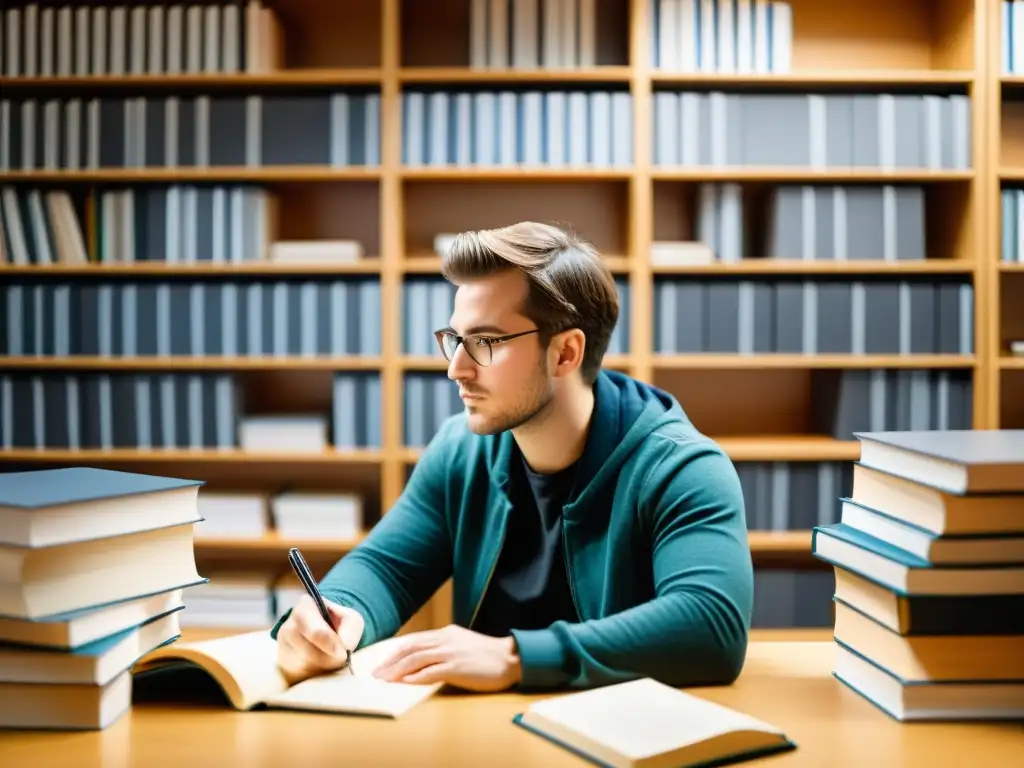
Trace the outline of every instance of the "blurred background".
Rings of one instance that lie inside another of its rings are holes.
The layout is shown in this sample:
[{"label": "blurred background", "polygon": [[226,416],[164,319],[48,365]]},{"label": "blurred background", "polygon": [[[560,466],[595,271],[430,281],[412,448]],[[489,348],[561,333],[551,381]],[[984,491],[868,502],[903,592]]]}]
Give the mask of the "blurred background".
[{"label": "blurred background", "polygon": [[[269,626],[300,594],[284,556],[299,545],[319,578],[387,512],[441,421],[461,406],[430,331],[447,323],[453,292],[439,275],[440,257],[454,233],[532,219],[570,226],[599,249],[618,280],[622,312],[605,364],[672,392],[700,430],[719,440],[740,471],[756,573],[755,628],[761,637],[832,634],[832,569],[810,556],[811,527],[836,521],[859,453],[856,430],[1024,428],[1024,272],[1020,183],[1024,178],[1023,4],[990,0],[864,0],[839,4],[810,0],[246,0],[215,3],[11,2],[0,13],[0,324],[0,471],[85,464],[204,480],[195,553],[210,584],[187,592],[182,621],[191,637]],[[447,586],[406,627],[442,625],[451,619]]]}]

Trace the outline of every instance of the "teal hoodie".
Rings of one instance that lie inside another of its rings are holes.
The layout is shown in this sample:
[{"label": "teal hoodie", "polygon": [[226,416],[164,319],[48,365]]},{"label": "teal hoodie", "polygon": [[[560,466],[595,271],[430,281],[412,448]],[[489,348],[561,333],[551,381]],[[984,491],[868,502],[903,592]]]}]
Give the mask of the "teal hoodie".
[{"label": "teal hoodie", "polygon": [[[743,497],[736,469],[721,448],[692,425],[678,402],[670,394],[616,372],[602,371],[595,382],[595,411],[581,461],[580,493],[563,508],[563,540],[571,590],[579,621],[559,621],[541,630],[512,630],[522,663],[522,690],[586,688],[648,676],[676,686],[728,684],[738,676],[744,662],[753,600],[753,570],[747,537]],[[512,462],[519,454],[511,432],[482,436],[471,433],[462,414],[448,418],[423,452],[398,502],[376,523],[365,540],[331,568],[319,587],[326,598],[359,611],[367,624],[359,647],[394,635],[448,578],[453,580],[453,623],[471,629],[499,555],[510,510],[509,487]]]}]

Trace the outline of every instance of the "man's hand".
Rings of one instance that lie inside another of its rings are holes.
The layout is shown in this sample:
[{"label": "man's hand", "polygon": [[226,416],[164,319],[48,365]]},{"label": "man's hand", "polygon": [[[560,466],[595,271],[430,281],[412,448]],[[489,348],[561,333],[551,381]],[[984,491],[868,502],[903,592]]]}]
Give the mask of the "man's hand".
[{"label": "man's hand", "polygon": [[521,681],[521,665],[513,637],[496,638],[483,635],[455,625],[450,625],[441,629],[409,634],[394,654],[383,662],[374,672],[374,676],[387,681],[419,684],[442,683],[477,692],[497,692],[508,688]]},{"label": "man's hand", "polygon": [[290,685],[306,678],[339,669],[344,666],[349,652],[357,647],[365,627],[364,619],[358,612],[324,600],[332,620],[332,626],[327,625],[312,599],[307,595],[303,595],[277,633],[278,665]]}]

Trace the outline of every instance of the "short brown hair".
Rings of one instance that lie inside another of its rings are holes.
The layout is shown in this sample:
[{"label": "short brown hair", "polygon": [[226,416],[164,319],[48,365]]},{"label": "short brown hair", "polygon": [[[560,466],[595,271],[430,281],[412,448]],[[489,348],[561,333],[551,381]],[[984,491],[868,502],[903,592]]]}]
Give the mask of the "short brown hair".
[{"label": "short brown hair", "polygon": [[567,227],[563,229],[549,224],[527,221],[496,229],[465,232],[458,235],[442,259],[442,275],[451,282],[483,277],[511,268],[520,270],[527,280],[528,292],[523,313],[541,329],[541,340],[545,346],[553,335],[571,328],[583,330],[586,341],[581,373],[585,383],[592,384],[598,374],[619,314],[619,296],[613,275],[595,248]]}]

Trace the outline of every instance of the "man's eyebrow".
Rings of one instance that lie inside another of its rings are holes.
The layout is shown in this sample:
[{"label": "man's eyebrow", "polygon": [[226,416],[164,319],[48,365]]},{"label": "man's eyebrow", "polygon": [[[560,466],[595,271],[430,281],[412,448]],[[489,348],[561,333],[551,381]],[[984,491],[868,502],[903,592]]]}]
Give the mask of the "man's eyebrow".
[{"label": "man's eyebrow", "polygon": [[[462,335],[485,334],[503,335],[507,332],[501,327],[493,325],[478,325],[470,328]],[[449,326],[442,330],[458,335],[458,332]]]}]

